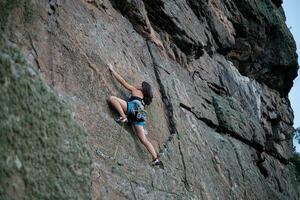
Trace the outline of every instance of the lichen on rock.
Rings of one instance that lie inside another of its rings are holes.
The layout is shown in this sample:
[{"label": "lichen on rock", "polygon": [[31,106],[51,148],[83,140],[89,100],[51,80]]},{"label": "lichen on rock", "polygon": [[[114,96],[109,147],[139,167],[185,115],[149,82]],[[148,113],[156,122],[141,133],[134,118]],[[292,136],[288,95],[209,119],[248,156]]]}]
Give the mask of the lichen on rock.
[{"label": "lichen on rock", "polygon": [[1,143],[0,148],[1,163],[0,170],[0,199],[85,199],[90,198],[90,157],[86,140],[86,132],[72,119],[70,108],[65,100],[58,97],[57,93],[43,83],[40,78],[37,70],[26,62],[23,55],[16,47],[6,42],[1,45],[0,58],[0,95],[0,139]]}]

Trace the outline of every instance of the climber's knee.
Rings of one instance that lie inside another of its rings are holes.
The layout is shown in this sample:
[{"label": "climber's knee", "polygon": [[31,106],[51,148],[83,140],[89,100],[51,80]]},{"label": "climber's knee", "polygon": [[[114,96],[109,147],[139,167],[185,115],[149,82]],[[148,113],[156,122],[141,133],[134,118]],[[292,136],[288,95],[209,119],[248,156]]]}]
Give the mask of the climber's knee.
[{"label": "climber's knee", "polygon": [[115,97],[116,96],[110,96],[107,98],[107,102],[110,103],[113,101],[114,101]]}]

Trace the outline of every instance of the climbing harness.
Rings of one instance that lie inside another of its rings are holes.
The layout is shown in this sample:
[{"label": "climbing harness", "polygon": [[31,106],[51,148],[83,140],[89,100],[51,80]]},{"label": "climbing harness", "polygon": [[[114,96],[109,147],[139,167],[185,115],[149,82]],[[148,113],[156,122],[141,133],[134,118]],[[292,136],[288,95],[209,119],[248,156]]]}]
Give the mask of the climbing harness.
[{"label": "climbing harness", "polygon": [[130,115],[135,119],[133,120],[140,121],[144,121],[146,120],[146,116],[147,114],[146,110],[142,108],[142,104],[141,101],[137,100],[132,100],[131,103],[133,104],[132,109],[129,111]]},{"label": "climbing harness", "polygon": [[147,111],[143,108],[143,104],[142,104],[141,100],[133,99],[135,100],[128,101],[128,109],[127,113],[129,117],[132,121],[141,122],[142,122],[146,121]]}]

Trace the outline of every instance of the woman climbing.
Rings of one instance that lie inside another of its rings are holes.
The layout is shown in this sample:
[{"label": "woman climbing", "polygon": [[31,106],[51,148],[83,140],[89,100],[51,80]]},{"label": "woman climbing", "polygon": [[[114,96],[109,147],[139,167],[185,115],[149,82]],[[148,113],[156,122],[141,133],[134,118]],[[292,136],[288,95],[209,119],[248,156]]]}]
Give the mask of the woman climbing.
[{"label": "woman climbing", "polygon": [[145,124],[145,113],[144,106],[149,105],[152,101],[153,95],[150,84],[144,81],[141,86],[136,87],[129,84],[114,70],[112,65],[109,63],[109,69],[112,74],[117,80],[121,85],[131,92],[131,97],[127,102],[119,98],[111,95],[108,99],[108,103],[116,109],[120,116],[116,121],[120,123],[130,122],[134,131],[137,135],[142,144],[144,145],[151,155],[153,160],[152,161],[152,166],[158,165],[162,164],[153,146],[147,138],[145,134],[144,126]]}]

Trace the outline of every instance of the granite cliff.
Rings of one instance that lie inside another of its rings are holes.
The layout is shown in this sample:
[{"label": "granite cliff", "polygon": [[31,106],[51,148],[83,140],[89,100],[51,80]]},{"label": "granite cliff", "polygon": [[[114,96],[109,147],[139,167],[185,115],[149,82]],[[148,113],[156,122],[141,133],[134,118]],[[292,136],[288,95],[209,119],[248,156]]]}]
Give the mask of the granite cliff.
[{"label": "granite cliff", "polygon": [[[0,53],[0,126],[1,136],[0,199],[225,199],[299,199],[299,185],[296,180],[293,166],[289,161],[292,154],[293,113],[287,96],[297,74],[298,67],[295,42],[286,24],[281,0],[92,0],[69,1],[65,0],[1,0],[0,5],[1,28]],[[148,108],[148,119],[147,124],[148,136],[160,154],[165,168],[151,167],[149,155],[128,126],[122,127],[114,122],[116,115],[107,105],[106,99],[110,94],[125,98],[130,95],[114,80],[107,68],[108,63],[114,64],[116,69],[129,83],[138,84],[145,80],[153,86],[155,98]]]}]

